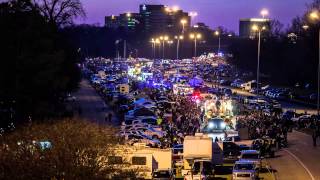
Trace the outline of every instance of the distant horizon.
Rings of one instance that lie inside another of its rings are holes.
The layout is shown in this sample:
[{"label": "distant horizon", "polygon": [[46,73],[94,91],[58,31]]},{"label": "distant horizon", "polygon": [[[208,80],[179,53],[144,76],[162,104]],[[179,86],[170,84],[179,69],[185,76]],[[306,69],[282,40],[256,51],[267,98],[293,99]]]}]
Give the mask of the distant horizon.
[{"label": "distant horizon", "polygon": [[[306,4],[311,3],[313,0],[283,0],[279,2],[278,0],[237,0],[236,2],[233,0],[200,0],[196,2],[193,0],[109,0],[105,1],[99,0],[81,0],[87,14],[87,19],[80,19],[76,20],[76,24],[98,24],[103,27],[104,23],[104,16],[117,15],[121,13],[129,12],[138,13],[140,4],[153,4],[173,6],[177,6],[185,12],[198,11],[198,16],[194,18],[192,25],[201,21],[213,29],[219,26],[222,26],[238,34],[239,22],[241,18],[260,18],[260,10],[264,8],[268,9],[269,13],[268,18],[278,20],[283,24],[285,29],[290,24],[292,19],[303,14],[306,9]],[[225,11],[233,12],[231,13],[225,13]]]}]

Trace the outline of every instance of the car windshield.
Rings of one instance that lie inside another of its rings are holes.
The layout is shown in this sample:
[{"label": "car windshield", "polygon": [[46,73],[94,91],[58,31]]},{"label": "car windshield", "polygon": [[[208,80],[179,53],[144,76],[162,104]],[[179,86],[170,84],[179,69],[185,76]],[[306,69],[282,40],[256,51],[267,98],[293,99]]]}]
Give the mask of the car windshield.
[{"label": "car windshield", "polygon": [[236,170],[253,170],[254,169],[254,165],[252,164],[236,164],[234,168]]},{"label": "car windshield", "polygon": [[154,172],[153,174],[153,178],[170,178],[170,174],[169,171],[157,171],[159,172]]},{"label": "car windshield", "polygon": [[259,155],[257,154],[243,154],[242,157],[242,159],[259,159]]},{"label": "car windshield", "polygon": [[193,174],[199,174],[199,173],[207,175],[212,174],[212,164],[209,162],[195,162],[193,168]]}]

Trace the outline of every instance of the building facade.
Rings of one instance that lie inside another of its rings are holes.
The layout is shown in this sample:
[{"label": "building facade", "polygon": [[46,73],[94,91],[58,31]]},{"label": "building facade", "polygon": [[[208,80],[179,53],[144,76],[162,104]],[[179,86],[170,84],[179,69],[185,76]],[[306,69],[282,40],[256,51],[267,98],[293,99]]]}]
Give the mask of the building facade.
[{"label": "building facade", "polygon": [[[172,8],[162,5],[151,5],[143,4],[139,6],[139,13],[124,13],[117,16],[113,16],[115,15],[105,17],[105,26],[108,28],[115,28],[123,27],[128,30],[135,30],[142,31],[147,33],[166,32],[171,33],[175,33],[182,32],[183,26],[186,30],[190,25],[191,19],[189,15],[181,10],[177,8]],[[182,25],[181,20],[184,20],[184,25]]]}]

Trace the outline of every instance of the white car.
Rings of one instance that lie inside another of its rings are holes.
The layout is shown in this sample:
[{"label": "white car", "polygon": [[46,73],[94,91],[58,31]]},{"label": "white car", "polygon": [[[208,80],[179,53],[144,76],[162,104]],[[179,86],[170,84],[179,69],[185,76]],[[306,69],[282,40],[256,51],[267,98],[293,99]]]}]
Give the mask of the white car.
[{"label": "white car", "polygon": [[257,172],[255,163],[252,161],[247,161],[244,160],[240,161],[236,161],[234,166],[233,168],[232,175],[232,179],[235,180],[255,180],[258,178],[258,174]]},{"label": "white car", "polygon": [[141,132],[146,135],[152,137],[154,139],[158,139],[163,137],[167,134],[165,132],[157,130],[151,127],[137,127],[139,128],[134,128],[132,129],[136,129],[136,130]]},{"label": "white car", "polygon": [[292,118],[291,120],[294,121],[301,121],[310,120],[311,119],[311,115],[303,115],[301,116]]},{"label": "white car", "polygon": [[130,134],[126,136],[127,141],[128,139],[129,144],[141,143],[145,143],[148,146],[155,147],[157,147],[161,146],[161,142],[160,141],[156,139],[152,139],[152,138],[148,136],[143,134],[139,134],[135,135],[134,134]]}]

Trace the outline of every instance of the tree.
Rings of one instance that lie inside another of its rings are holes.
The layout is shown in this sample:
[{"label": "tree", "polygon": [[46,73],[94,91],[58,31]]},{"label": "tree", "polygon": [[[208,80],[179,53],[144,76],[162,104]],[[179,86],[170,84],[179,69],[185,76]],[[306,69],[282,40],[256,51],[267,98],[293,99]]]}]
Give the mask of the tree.
[{"label": "tree", "polygon": [[129,165],[124,162],[122,164],[115,166],[111,163],[108,163],[108,159],[116,154],[115,147],[123,141],[116,136],[116,129],[107,126],[102,126],[79,119],[68,119],[62,120],[48,121],[44,123],[36,123],[26,126],[20,128],[15,131],[0,138],[0,179],[8,179],[12,180],[23,179],[70,179],[86,180],[91,179],[107,179],[111,177],[121,179],[129,178],[134,179],[136,175],[135,170],[128,170]]},{"label": "tree", "polygon": [[271,19],[270,26],[270,30],[271,36],[276,38],[280,38],[283,34],[282,29],[283,31],[283,26],[284,26],[279,20],[273,19],[272,21]]},{"label": "tree", "polygon": [[[4,127],[8,123],[4,123],[7,119],[8,115],[3,115],[3,112],[11,112],[10,117],[15,117],[14,123],[28,120],[29,115],[36,119],[42,119],[49,116],[51,117],[61,115],[63,108],[60,98],[77,89],[80,78],[80,72],[77,63],[79,59],[76,51],[55,28],[48,24],[37,8],[28,0],[18,0],[4,3],[0,3],[0,39],[1,53],[0,68],[0,101],[1,105],[0,118],[0,127]],[[5,107],[1,106],[6,103]]]},{"label": "tree", "polygon": [[45,17],[50,24],[53,24],[58,26],[58,27],[62,25],[68,25],[72,24],[73,19],[76,18],[81,17],[85,17],[85,12],[81,3],[80,0],[33,0],[36,7],[40,10],[41,14]]}]

